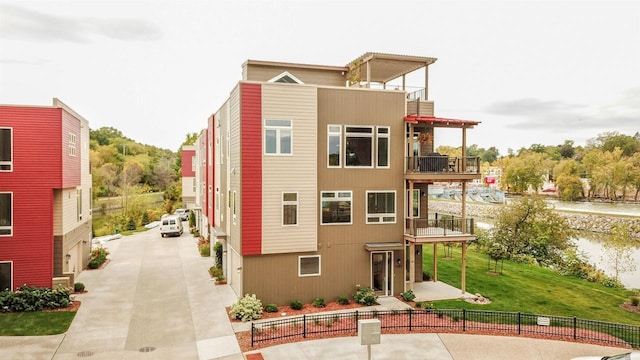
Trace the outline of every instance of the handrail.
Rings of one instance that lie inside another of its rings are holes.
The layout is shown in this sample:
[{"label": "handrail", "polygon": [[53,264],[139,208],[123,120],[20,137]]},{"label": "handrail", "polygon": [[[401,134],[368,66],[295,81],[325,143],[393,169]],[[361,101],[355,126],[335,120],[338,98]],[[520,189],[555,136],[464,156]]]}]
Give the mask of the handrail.
[{"label": "handrail", "polygon": [[469,218],[465,219],[448,215],[438,217],[436,213],[436,217],[427,219],[421,218],[406,218],[405,227],[405,234],[416,237],[423,236],[458,236],[464,234],[474,235],[474,219]]},{"label": "handrail", "polygon": [[406,171],[413,173],[457,173],[480,174],[480,157],[466,157],[464,162],[463,158],[455,157],[451,157],[444,155],[429,155],[427,156],[411,156],[406,158]]}]

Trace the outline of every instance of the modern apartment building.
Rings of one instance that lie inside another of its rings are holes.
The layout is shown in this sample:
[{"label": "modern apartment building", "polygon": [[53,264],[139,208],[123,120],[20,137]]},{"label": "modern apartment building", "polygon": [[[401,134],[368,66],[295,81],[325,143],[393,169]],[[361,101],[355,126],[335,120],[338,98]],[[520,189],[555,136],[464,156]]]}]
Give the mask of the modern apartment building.
[{"label": "modern apartment building", "polygon": [[89,125],[87,121],[58,99],[53,99],[53,106],[0,105],[0,289],[14,289],[24,284],[33,286],[54,287],[60,284],[72,286],[75,278],[86,265],[90,255],[91,239],[91,178],[89,162]]},{"label": "modern apartment building", "polygon": [[[433,103],[428,96],[429,67],[437,60],[430,57],[367,53],[344,66],[332,66],[249,60],[242,65],[242,78],[231,91],[229,97],[210,118],[196,145],[196,206],[202,210],[201,233],[223,244],[225,276],[237,295],[255,294],[265,303],[285,304],[294,299],[309,302],[319,296],[331,301],[340,295],[351,296],[358,285],[371,287],[381,296],[397,295],[422,280],[421,246],[443,243],[459,243],[465,252],[467,242],[473,240],[473,219],[466,218],[463,201],[462,217],[430,213],[427,195],[428,185],[437,182],[458,182],[464,189],[469,181],[480,178],[479,158],[465,156],[455,158],[434,153],[434,142],[440,131],[457,131],[461,142],[447,145],[466,147],[466,131],[479,122],[435,117]],[[405,81],[417,73],[422,84],[414,91],[409,91]],[[437,260],[431,272],[437,281]]]},{"label": "modern apartment building", "polygon": [[184,207],[188,209],[194,209],[196,206],[195,198],[196,200],[196,169],[195,146],[191,145],[184,145],[182,148],[181,160],[182,168],[181,166],[182,176],[182,202]]}]

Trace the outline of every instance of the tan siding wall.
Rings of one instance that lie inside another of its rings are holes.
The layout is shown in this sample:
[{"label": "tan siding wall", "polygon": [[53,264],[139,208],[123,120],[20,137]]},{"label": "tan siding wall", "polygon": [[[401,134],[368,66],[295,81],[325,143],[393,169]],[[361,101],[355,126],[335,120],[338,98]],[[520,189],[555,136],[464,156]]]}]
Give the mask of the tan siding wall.
[{"label": "tan siding wall", "polygon": [[76,188],[71,188],[67,189],[63,189],[62,204],[62,231],[66,233],[72,230],[78,224],[77,217],[77,193]]},{"label": "tan siding wall", "polygon": [[54,189],[53,192],[53,235],[63,235],[62,224],[62,198],[64,190]]},{"label": "tan siding wall", "polygon": [[[263,237],[262,250],[264,254],[303,251],[315,251],[317,247],[316,237],[317,221],[316,179],[317,175],[316,134],[317,126],[316,109],[317,103],[315,86],[307,86],[280,84],[263,84],[263,120],[280,119],[292,121],[292,156],[263,156]],[[298,226],[282,226],[282,192],[298,192]]]},{"label": "tan siding wall", "polygon": [[342,75],[341,72],[330,70],[294,68],[260,65],[247,65],[246,77],[245,79],[249,81],[254,81],[265,82],[287,71],[305,84],[309,85],[338,86],[344,87],[346,84],[346,75]]},{"label": "tan siding wall", "polygon": [[238,208],[237,215],[237,220],[233,221],[233,215],[231,210],[229,221],[231,222],[229,234],[230,241],[229,245],[235,249],[239,253],[241,253],[240,243],[241,245],[239,221],[241,214],[241,209],[239,208],[240,200],[240,195],[239,191],[240,187],[240,115],[240,100],[239,85],[232,92],[229,99],[230,113],[229,121],[230,129],[230,146],[231,150],[230,159],[230,165],[231,169],[235,169],[235,174],[233,171],[230,177],[229,188],[231,192],[236,191],[238,196],[236,204]]}]

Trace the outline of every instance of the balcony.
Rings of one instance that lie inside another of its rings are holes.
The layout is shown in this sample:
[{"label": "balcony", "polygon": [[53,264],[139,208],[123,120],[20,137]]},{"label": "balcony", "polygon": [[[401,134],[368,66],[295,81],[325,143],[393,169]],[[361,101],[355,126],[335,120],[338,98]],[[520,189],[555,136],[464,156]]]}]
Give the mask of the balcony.
[{"label": "balcony", "polygon": [[472,179],[479,178],[480,174],[480,157],[464,157],[466,158],[452,157],[438,154],[438,155],[417,156],[407,157],[406,162],[405,175],[419,175],[424,174],[433,175],[437,175],[439,179],[462,179],[467,178]]},{"label": "balcony", "polygon": [[446,214],[431,213],[428,219],[420,218],[407,218],[405,224],[405,238],[411,242],[424,243],[443,242],[462,241],[466,241],[475,239],[474,232],[474,219],[466,219]]}]

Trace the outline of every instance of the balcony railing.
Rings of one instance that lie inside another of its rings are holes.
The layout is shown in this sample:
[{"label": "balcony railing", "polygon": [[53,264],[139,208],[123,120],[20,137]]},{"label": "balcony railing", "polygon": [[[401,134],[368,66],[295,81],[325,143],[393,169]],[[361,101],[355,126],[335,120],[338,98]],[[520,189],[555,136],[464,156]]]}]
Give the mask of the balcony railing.
[{"label": "balcony railing", "polygon": [[415,237],[444,237],[449,236],[472,235],[474,234],[474,220],[469,218],[465,219],[450,215],[434,213],[436,214],[430,214],[430,218],[426,219],[420,218],[406,218],[405,234]]},{"label": "balcony railing", "polygon": [[464,158],[451,157],[444,155],[430,155],[428,156],[419,156],[407,157],[406,165],[406,172],[411,173],[457,173],[480,174],[480,157],[468,157]]}]

